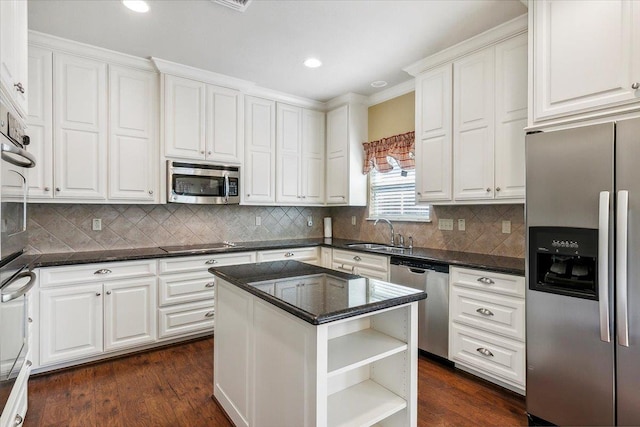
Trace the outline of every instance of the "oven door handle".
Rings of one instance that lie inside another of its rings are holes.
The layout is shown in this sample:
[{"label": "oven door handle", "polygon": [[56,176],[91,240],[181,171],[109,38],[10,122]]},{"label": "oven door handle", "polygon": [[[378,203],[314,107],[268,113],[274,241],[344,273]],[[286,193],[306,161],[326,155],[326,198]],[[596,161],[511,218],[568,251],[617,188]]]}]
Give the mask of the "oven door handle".
[{"label": "oven door handle", "polygon": [[[25,150],[8,143],[0,143],[1,157],[2,159],[16,166],[28,168],[33,168],[36,164],[35,157],[31,154]],[[12,155],[18,156],[25,160],[18,159]]]},{"label": "oven door handle", "polygon": [[35,284],[36,280],[36,274],[30,271],[22,272],[16,275],[7,285],[12,283],[19,279],[26,277],[30,277],[29,282],[24,286],[13,292],[6,294],[1,294],[1,302],[4,303],[21,297],[27,293]]}]

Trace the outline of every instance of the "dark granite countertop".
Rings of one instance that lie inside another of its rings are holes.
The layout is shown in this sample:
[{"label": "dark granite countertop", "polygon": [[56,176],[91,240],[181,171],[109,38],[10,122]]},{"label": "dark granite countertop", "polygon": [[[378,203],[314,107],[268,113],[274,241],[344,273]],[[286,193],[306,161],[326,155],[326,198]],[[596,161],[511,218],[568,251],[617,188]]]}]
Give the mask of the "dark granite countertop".
[{"label": "dark granite countertop", "polygon": [[450,251],[416,247],[401,254],[392,254],[379,251],[353,248],[346,245],[359,241],[344,239],[333,239],[312,238],[308,239],[273,240],[250,242],[237,242],[237,246],[220,248],[219,243],[215,249],[210,245],[195,245],[175,247],[171,247],[172,253],[157,247],[121,250],[108,250],[100,251],[56,253],[36,255],[24,255],[31,263],[33,268],[101,262],[109,262],[183,256],[238,252],[316,246],[324,246],[340,249],[423,260],[446,263],[451,265],[467,267],[518,275],[524,275],[525,265],[524,259],[463,252]]},{"label": "dark granite countertop", "polygon": [[296,261],[290,260],[209,268],[209,272],[270,303],[309,323],[317,325],[421,300],[427,297],[426,293],[418,290],[377,280],[344,273]]}]

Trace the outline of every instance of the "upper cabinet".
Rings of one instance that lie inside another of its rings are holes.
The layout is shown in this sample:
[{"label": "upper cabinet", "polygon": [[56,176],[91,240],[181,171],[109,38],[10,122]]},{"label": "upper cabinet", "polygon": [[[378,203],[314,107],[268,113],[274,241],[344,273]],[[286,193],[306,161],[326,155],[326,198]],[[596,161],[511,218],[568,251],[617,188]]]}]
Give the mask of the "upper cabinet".
[{"label": "upper cabinet", "polygon": [[10,108],[14,108],[22,119],[26,119],[28,110],[28,84],[27,17],[27,0],[1,0],[0,5],[0,93]]},{"label": "upper cabinet", "polygon": [[243,200],[245,204],[273,204],[275,200],[276,134],[276,106],[274,101],[255,97],[245,97],[245,160],[243,170],[243,178],[242,182]]},{"label": "upper cabinet", "polygon": [[[524,145],[527,120],[527,37],[521,24],[508,23],[500,32],[499,42],[487,43],[487,32],[477,39],[464,42],[453,51],[438,55],[435,66],[416,74],[416,199],[421,202],[448,204],[463,203],[524,203]],[[449,57],[451,61],[442,61],[442,57]]]},{"label": "upper cabinet", "polygon": [[238,164],[242,159],[242,141],[240,136],[242,131],[242,98],[239,91],[216,86],[194,80],[166,74],[164,78],[165,153],[166,157]]},{"label": "upper cabinet", "polygon": [[622,113],[640,109],[640,3],[636,1],[614,0],[576,2],[568,0],[536,0],[529,3],[530,23],[532,38],[533,79],[531,87],[533,102],[533,109],[530,119],[530,125],[542,125],[586,119],[606,114]]},{"label": "upper cabinet", "polygon": [[328,111],[326,119],[326,204],[333,205],[366,206],[367,202],[367,176],[362,174],[364,159],[364,152],[362,143],[367,141],[367,108],[361,103],[350,103]]}]

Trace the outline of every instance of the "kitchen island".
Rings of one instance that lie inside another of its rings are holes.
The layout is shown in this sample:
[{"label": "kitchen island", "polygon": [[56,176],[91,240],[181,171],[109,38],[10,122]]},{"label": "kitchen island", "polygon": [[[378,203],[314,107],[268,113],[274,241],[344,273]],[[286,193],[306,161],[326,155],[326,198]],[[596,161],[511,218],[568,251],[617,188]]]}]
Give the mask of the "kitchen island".
[{"label": "kitchen island", "polygon": [[343,273],[295,261],[279,261],[222,267],[213,267],[209,271],[216,276],[214,368],[214,396],[236,426],[329,426],[354,425],[412,426],[417,424],[417,302],[427,297],[424,292],[380,281]]}]

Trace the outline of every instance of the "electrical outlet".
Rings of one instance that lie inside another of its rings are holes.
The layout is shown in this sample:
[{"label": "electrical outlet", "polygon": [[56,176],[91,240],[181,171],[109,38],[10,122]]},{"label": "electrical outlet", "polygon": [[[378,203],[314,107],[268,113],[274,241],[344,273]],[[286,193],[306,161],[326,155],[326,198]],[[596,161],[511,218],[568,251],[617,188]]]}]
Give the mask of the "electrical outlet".
[{"label": "electrical outlet", "polygon": [[502,223],[502,233],[506,234],[510,234],[511,232],[511,221],[507,220],[503,220]]},{"label": "electrical outlet", "polygon": [[458,219],[458,230],[461,231],[465,231],[466,229],[465,219]]},{"label": "electrical outlet", "polygon": [[439,230],[453,231],[453,219],[439,219],[438,222],[438,226]]},{"label": "electrical outlet", "polygon": [[93,218],[95,219],[92,219],[92,230],[95,231],[100,231],[102,230],[102,226],[101,219],[97,218]]},{"label": "electrical outlet", "polygon": [[354,227],[356,224],[356,216],[352,216],[351,219],[351,223]]},{"label": "electrical outlet", "polygon": [[261,224],[261,218],[260,216],[256,216],[255,219],[255,224],[256,226],[260,226]]},{"label": "electrical outlet", "polygon": [[313,220],[312,216],[308,216],[307,219],[307,225],[308,227],[312,227],[313,225]]}]

